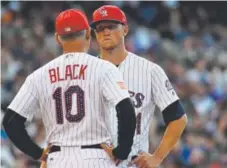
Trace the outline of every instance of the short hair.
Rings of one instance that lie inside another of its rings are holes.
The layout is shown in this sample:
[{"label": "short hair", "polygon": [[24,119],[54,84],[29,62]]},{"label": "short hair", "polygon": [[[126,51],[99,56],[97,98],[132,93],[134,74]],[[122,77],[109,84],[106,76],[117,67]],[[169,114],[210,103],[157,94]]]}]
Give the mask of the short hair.
[{"label": "short hair", "polygon": [[65,41],[69,41],[75,39],[76,39],[84,35],[85,34],[85,30],[82,30],[82,31],[70,33],[70,34],[63,35],[59,35],[61,39]]}]

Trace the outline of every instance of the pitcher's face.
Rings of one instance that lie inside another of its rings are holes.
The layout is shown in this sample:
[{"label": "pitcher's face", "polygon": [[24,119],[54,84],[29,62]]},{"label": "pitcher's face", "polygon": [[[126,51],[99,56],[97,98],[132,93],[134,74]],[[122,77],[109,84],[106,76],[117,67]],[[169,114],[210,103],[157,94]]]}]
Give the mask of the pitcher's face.
[{"label": "pitcher's face", "polygon": [[96,26],[95,32],[97,41],[100,47],[106,50],[110,50],[115,48],[121,43],[124,38],[124,25],[122,25],[122,24],[110,21],[103,21],[99,23]]}]

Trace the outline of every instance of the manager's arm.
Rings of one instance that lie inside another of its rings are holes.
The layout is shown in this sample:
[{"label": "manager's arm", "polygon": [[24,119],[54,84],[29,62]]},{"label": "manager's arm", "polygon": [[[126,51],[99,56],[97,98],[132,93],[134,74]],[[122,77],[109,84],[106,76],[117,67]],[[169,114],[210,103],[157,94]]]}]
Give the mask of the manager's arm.
[{"label": "manager's arm", "polygon": [[117,157],[119,159],[123,160],[127,159],[128,156],[131,150],[131,147],[133,143],[133,139],[135,131],[136,125],[136,121],[135,110],[133,106],[130,98],[126,98],[118,103],[116,106],[117,115],[118,123],[118,146],[114,149],[113,150],[113,155]]},{"label": "manager's arm", "polygon": [[[106,66],[103,71],[102,78],[101,77],[102,88],[101,88],[104,98],[111,104],[115,105],[116,110],[117,114],[118,126],[118,146],[111,151],[110,153],[118,159],[123,160],[127,159],[128,156],[131,150],[131,147],[133,143],[133,139],[135,131],[136,125],[136,120],[135,111],[126,86],[125,86],[122,75],[118,69],[112,64],[108,62],[105,62],[105,66]],[[105,70],[106,67],[106,72]]]},{"label": "manager's arm", "polygon": [[37,145],[30,137],[28,134],[27,130],[25,128],[25,124],[26,118],[20,115],[14,111],[8,108],[6,113],[4,116],[3,121],[2,123],[6,133],[11,141],[12,141],[14,145],[27,155],[31,157],[36,160],[41,159],[42,161],[42,156],[44,157],[43,152],[44,154],[44,150]]}]

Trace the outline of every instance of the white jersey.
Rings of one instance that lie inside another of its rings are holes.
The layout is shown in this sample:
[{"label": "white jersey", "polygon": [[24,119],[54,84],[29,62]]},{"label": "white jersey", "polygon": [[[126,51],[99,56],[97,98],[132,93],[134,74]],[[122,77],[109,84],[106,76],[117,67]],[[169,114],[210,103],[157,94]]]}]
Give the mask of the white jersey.
[{"label": "white jersey", "polygon": [[10,108],[29,120],[31,120],[36,113],[40,113],[46,130],[47,141],[53,145],[66,146],[76,146],[97,144],[110,141],[111,137],[108,126],[110,111],[105,111],[107,105],[112,104],[113,109],[117,103],[126,98],[129,97],[128,90],[123,87],[124,85],[122,76],[118,69],[112,64],[85,53],[68,53],[58,57],[29,75],[16,96],[8,108]]},{"label": "white jersey", "polygon": [[[155,106],[158,106],[161,111],[162,111],[169,105],[179,99],[176,93],[170,83],[165,73],[162,68],[158,65],[138,56],[134,54],[129,52],[128,56],[125,59],[118,67],[122,73],[124,81],[129,90],[130,96],[133,101],[136,113],[136,117],[137,121],[136,129],[133,146],[130,155],[129,160],[132,155],[136,155],[139,151],[148,152],[149,146],[149,129],[152,117],[154,112]],[[116,115],[113,109],[111,118],[112,120],[113,132],[114,144],[117,145],[117,128]]]}]

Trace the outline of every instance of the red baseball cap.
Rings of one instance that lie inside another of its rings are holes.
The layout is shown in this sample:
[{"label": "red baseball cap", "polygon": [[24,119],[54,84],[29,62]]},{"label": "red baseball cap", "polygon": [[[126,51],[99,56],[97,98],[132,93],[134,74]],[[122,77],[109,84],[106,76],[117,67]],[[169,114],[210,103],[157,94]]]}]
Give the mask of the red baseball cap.
[{"label": "red baseball cap", "polygon": [[94,29],[96,28],[96,24],[102,21],[114,21],[127,25],[127,21],[126,17],[124,13],[121,9],[116,6],[110,5],[105,5],[97,9],[93,12],[93,21],[90,26]]},{"label": "red baseball cap", "polygon": [[56,31],[59,35],[64,35],[69,34],[74,32],[78,32],[86,29],[89,28],[88,20],[85,14],[81,11],[77,9],[69,9],[62,12],[57,16],[55,25]]}]

